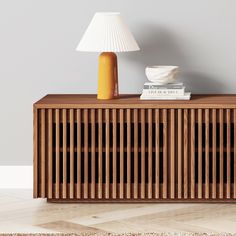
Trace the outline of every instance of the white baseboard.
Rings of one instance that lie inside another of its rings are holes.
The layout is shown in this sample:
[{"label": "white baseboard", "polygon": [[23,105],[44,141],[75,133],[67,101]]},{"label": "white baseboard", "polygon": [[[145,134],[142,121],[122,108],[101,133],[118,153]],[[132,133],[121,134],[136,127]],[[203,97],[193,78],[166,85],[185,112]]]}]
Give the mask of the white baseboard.
[{"label": "white baseboard", "polygon": [[32,189],[33,187],[33,167],[31,166],[0,166],[0,189]]}]

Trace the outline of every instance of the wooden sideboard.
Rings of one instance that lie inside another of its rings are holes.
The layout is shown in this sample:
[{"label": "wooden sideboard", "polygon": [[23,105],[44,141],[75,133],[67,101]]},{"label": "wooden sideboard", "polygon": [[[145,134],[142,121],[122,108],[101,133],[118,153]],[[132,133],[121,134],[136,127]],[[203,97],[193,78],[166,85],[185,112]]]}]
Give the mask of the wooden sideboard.
[{"label": "wooden sideboard", "polygon": [[191,101],[139,101],[139,95],[123,95],[113,100],[97,100],[95,95],[48,95],[34,104],[34,198],[46,198],[50,201],[67,202],[189,202],[236,202],[236,95],[193,95]]}]

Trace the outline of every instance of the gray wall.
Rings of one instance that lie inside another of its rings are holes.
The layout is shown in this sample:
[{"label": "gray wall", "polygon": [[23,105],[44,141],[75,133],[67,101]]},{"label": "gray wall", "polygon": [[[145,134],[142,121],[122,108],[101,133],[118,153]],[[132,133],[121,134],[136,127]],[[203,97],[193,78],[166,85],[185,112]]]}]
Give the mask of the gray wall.
[{"label": "gray wall", "polygon": [[236,77],[236,27],[235,0],[144,0],[42,0],[0,0],[0,123],[0,165],[32,165],[32,103],[48,93],[96,93],[97,81],[97,53],[77,53],[75,48],[94,13],[98,11],[120,11],[137,40],[142,50],[139,52],[119,54],[119,80],[121,93],[140,93],[145,80],[144,69],[146,65],[156,65],[160,64],[179,65],[182,70],[181,80],[185,82],[190,90],[195,93],[236,93],[235,81]]}]

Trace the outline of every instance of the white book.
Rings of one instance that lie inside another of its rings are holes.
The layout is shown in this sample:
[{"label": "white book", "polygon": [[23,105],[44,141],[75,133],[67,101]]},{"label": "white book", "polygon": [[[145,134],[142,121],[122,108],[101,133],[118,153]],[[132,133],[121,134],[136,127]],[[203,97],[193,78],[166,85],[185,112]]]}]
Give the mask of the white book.
[{"label": "white book", "polygon": [[168,95],[162,96],[148,96],[144,94],[143,93],[140,97],[141,100],[190,100],[191,96],[191,93],[189,92],[181,96],[166,96]]},{"label": "white book", "polygon": [[155,89],[143,89],[143,92],[142,93],[148,96],[148,95],[153,96],[153,95],[157,96],[166,95],[171,95],[173,96],[178,95],[183,96],[185,93],[185,87],[181,87],[183,88],[177,89],[168,88],[170,89],[163,88]]},{"label": "white book", "polygon": [[153,89],[156,88],[154,89],[168,88],[166,89],[174,88],[178,89],[183,87],[183,83],[176,83],[162,84],[150,82],[146,82],[145,84],[144,82],[144,88],[147,89]]}]

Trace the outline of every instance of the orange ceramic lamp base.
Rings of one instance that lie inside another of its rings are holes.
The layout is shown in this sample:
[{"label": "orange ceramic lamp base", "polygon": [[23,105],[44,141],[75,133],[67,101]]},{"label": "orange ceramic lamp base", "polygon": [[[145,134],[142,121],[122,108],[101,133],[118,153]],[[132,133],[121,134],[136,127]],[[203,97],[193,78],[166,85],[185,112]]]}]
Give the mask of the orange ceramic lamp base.
[{"label": "orange ceramic lamp base", "polygon": [[112,99],[118,96],[118,76],[117,61],[117,57],[115,53],[109,52],[104,52],[100,54],[99,58],[99,62],[98,83],[98,91],[97,98],[100,99]]}]

